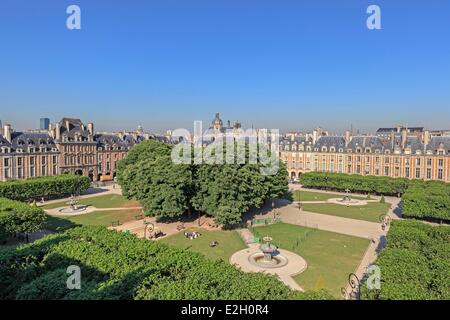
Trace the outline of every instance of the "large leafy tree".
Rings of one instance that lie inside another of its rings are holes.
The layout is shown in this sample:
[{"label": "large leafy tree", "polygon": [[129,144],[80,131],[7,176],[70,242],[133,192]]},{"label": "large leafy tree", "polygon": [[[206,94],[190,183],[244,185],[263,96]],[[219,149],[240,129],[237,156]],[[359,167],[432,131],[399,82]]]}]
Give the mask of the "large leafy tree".
[{"label": "large leafy tree", "polygon": [[168,217],[172,218],[183,214],[189,207],[189,197],[192,191],[192,173],[189,165],[181,164],[175,164],[171,161],[170,154],[170,146],[154,140],[150,140],[136,146],[131,150],[129,155],[118,164],[118,174],[119,182],[123,189],[123,194],[129,198],[134,198],[141,201],[146,215],[153,216],[160,218],[164,217]]},{"label": "large leafy tree", "polygon": [[[176,164],[170,159],[171,147],[158,141],[147,141],[131,150],[128,156],[118,164],[118,177],[125,196],[140,200],[147,214],[161,218],[166,217],[172,218],[180,215],[191,208],[214,217],[216,223],[229,226],[238,224],[241,220],[241,215],[253,207],[260,207],[266,199],[282,196],[288,189],[287,173],[283,163],[279,163],[278,170],[271,175],[264,175],[264,166],[259,163],[253,164],[248,161],[249,149],[245,148],[243,163],[223,164]],[[223,149],[217,148],[215,152],[223,152],[223,159],[227,158],[225,145]],[[236,159],[237,159],[237,148],[234,148]]]}]

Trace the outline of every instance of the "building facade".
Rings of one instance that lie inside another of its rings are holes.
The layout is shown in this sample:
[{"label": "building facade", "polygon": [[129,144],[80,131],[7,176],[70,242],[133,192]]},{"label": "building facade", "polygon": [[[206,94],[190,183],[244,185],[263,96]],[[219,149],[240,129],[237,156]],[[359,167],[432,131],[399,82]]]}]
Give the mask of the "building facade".
[{"label": "building facade", "polygon": [[80,119],[64,118],[60,121],[50,126],[48,131],[14,132],[9,124],[4,125],[0,134],[0,181],[57,175],[69,173],[87,176],[93,181],[114,179],[116,172],[116,163],[125,157],[129,149],[134,145],[146,139],[156,139],[164,141],[166,138],[144,133],[141,127],[133,133],[122,132],[113,134],[99,133],[94,133],[94,123],[83,124]]},{"label": "building facade", "polygon": [[[279,145],[280,159],[286,163],[289,176],[292,180],[298,179],[300,174],[307,172],[330,172],[378,176],[401,177],[412,179],[435,180],[450,182],[450,136],[440,133],[439,134],[418,128],[380,128],[375,135],[351,135],[348,130],[344,136],[330,136],[324,129],[318,128],[307,134],[289,133],[282,138]],[[87,176],[93,181],[107,181],[115,178],[117,162],[125,157],[132,146],[146,139],[155,139],[170,143],[178,143],[170,138],[145,133],[140,126],[135,132],[103,133],[95,133],[93,123],[84,124],[80,119],[64,118],[60,121],[49,125],[49,130],[39,130],[24,132],[14,132],[9,124],[4,125],[0,134],[0,181],[46,176],[50,176],[68,173]],[[237,131],[242,125],[238,122],[231,125],[229,121],[225,127],[217,112],[210,128],[215,132],[222,133],[229,129]]]},{"label": "building facade", "polygon": [[298,179],[301,174],[307,172],[330,172],[365,175],[396,177],[401,177],[411,179],[436,180],[450,182],[450,137],[443,137],[431,136],[429,131],[424,131],[422,135],[418,135],[416,131],[410,134],[406,128],[399,132],[391,131],[389,136],[352,136],[348,130],[344,136],[325,136],[314,134],[307,136],[296,136],[284,137],[280,143],[280,159],[286,163],[289,176],[292,180]]}]

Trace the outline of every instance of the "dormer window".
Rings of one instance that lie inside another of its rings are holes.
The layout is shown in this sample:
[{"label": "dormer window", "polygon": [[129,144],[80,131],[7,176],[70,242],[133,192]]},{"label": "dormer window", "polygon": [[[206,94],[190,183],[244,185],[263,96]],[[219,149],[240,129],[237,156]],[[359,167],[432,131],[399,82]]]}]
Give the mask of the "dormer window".
[{"label": "dormer window", "polygon": [[321,151],[324,152],[328,151],[327,150],[326,146],[322,146],[322,147]]}]

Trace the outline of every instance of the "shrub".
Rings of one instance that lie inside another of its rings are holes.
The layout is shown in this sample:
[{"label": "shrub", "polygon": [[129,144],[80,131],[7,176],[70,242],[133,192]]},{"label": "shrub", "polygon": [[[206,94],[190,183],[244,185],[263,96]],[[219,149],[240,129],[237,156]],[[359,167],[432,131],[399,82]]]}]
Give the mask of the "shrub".
[{"label": "shrub", "polygon": [[10,235],[17,233],[29,233],[37,231],[41,229],[43,223],[46,219],[46,215],[42,209],[37,207],[28,205],[24,203],[3,198],[0,198],[0,235],[2,235],[3,239]]},{"label": "shrub", "polygon": [[[256,299],[327,299],[331,297],[326,291],[302,293],[292,291],[274,276],[261,273],[245,273],[226,262],[211,260],[199,254],[169,246],[158,242],[139,239],[133,236],[99,227],[78,227],[65,232],[51,235],[33,243],[15,248],[0,248],[0,299],[181,299],[237,299],[241,300]],[[70,290],[66,288],[67,276],[64,271],[72,264],[81,267],[82,281],[81,290]]]},{"label": "shrub", "polygon": [[425,219],[429,219],[450,220],[450,184],[446,184],[442,182],[434,181],[429,181],[427,182],[415,183],[410,186],[402,197],[402,212],[405,217],[411,217]]},{"label": "shrub", "polygon": [[301,175],[300,182],[304,187],[323,189],[343,191],[347,188],[353,192],[366,193],[374,193],[388,195],[392,195],[403,194],[410,183],[408,179],[402,178],[396,178],[372,176],[351,175],[339,173],[310,172]]},{"label": "shrub", "polygon": [[34,178],[23,180],[16,180],[4,182],[0,182],[0,194],[1,196],[9,199],[23,201],[29,199],[34,199],[42,197],[54,197],[66,195],[74,193],[78,191],[82,192],[89,188],[90,184],[90,181],[88,177],[73,175],[58,175],[60,176],[42,177]]},{"label": "shrub", "polygon": [[361,298],[366,299],[450,299],[450,246],[448,245],[450,237],[450,226],[432,226],[419,221],[407,220],[393,221],[387,237],[387,245],[381,252],[375,264],[381,268],[381,290],[368,290],[364,283],[361,287]]}]

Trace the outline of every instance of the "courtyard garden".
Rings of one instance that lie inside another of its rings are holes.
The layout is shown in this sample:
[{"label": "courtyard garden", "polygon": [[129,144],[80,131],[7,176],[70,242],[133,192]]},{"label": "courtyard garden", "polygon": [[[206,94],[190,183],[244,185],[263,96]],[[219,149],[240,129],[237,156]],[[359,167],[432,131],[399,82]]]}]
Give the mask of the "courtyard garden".
[{"label": "courtyard garden", "polygon": [[300,274],[294,277],[295,281],[306,290],[316,290],[324,288],[330,292],[336,297],[340,297],[340,289],[346,285],[348,274],[355,271],[359,264],[368,246],[370,241],[366,239],[325,231],[294,225],[283,223],[278,223],[272,225],[252,228],[255,235],[264,236],[268,235],[274,239],[274,243],[281,248],[291,251],[303,257],[307,263],[307,269]]}]

